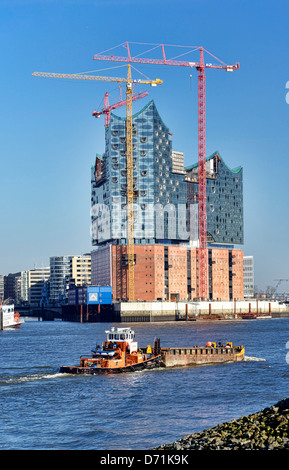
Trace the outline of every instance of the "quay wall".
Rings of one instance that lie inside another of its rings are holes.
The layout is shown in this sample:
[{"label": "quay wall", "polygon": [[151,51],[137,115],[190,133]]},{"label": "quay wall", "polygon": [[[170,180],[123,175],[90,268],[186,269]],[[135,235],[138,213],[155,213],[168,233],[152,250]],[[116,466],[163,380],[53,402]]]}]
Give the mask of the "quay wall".
[{"label": "quay wall", "polygon": [[62,307],[62,320],[66,321],[83,322],[158,322],[190,320],[194,321],[215,319],[218,320],[233,320],[239,318],[238,315],[250,312],[259,314],[270,315],[274,318],[289,317],[289,307],[276,301],[251,300],[249,301],[187,302],[183,301],[175,302],[148,301],[144,302],[137,301],[133,302],[114,302],[110,305],[100,305],[96,306],[92,305],[67,305]]},{"label": "quay wall", "polygon": [[216,314],[216,319],[231,319],[238,318],[239,314],[249,313],[268,314],[275,317],[289,316],[289,309],[287,305],[281,304],[277,301],[257,300],[248,300],[239,301],[191,302],[122,302],[114,303],[113,307],[115,314],[121,322],[154,322],[184,320],[194,320],[210,318],[211,320]]}]

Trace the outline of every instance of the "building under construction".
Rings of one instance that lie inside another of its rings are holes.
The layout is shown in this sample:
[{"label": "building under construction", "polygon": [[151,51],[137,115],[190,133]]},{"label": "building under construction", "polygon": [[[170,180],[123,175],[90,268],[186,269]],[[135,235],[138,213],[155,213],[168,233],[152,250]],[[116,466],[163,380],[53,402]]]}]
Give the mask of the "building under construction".
[{"label": "building under construction", "polygon": [[[198,164],[185,168],[183,154],[172,150],[171,133],[159,114],[154,101],[151,101],[132,117],[133,193],[133,240],[134,300],[152,301],[157,300],[193,300],[202,297],[200,289],[199,222],[199,191]],[[91,225],[92,243],[95,248],[91,255],[91,285],[112,286],[113,300],[129,300],[129,249],[127,197],[127,119],[111,114],[105,133],[105,151],[103,155],[98,155],[92,168],[91,187]],[[243,253],[240,248],[243,243],[243,172],[241,167],[232,170],[223,161],[218,151],[206,159],[207,260],[207,298],[211,300],[243,299]]]},{"label": "building under construction", "polygon": [[[186,300],[197,299],[206,300],[243,298],[243,252],[235,249],[235,245],[241,245],[243,241],[242,168],[232,170],[226,166],[218,152],[206,159],[206,88],[205,69],[219,69],[228,72],[239,69],[239,63],[229,66],[201,47],[189,46],[185,54],[200,51],[199,61],[167,59],[164,44],[154,45],[154,49],[161,47],[162,58],[145,57],[141,54],[133,55],[127,41],[119,46],[126,49],[127,56],[113,55],[111,47],[109,55],[94,54],[95,60],[124,62],[128,64],[127,78],[119,77],[102,77],[93,75],[34,72],[33,76],[126,83],[126,100],[113,106],[108,106],[108,94],[105,95],[105,110],[93,113],[97,117],[105,112],[105,154],[97,157],[92,170],[91,227],[92,243],[96,248],[92,253],[92,284],[112,286],[113,300]],[[152,100],[141,111],[133,116],[131,102],[142,97],[146,94],[134,95],[134,84],[159,85],[164,82],[159,79],[133,79],[131,75],[131,63],[195,68],[198,73],[198,164],[184,169],[182,153],[172,151],[171,134],[161,118]],[[126,119],[110,115],[110,111],[126,103]],[[205,63],[204,51],[217,60],[218,64]],[[147,255],[155,251],[155,259]]]}]

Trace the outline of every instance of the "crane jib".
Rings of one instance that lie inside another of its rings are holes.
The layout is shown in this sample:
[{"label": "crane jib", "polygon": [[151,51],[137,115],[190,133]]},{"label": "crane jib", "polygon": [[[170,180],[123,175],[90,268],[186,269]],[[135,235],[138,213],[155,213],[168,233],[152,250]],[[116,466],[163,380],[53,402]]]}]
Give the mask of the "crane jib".
[{"label": "crane jib", "polygon": [[71,79],[90,80],[107,81],[111,81],[121,83],[131,83],[148,84],[154,86],[158,85],[163,83],[163,81],[159,79],[151,80],[146,80],[129,78],[119,77],[110,77],[90,75],[80,74],[66,74],[60,73],[38,72],[32,72],[32,76],[44,77],[53,78],[64,78]]}]

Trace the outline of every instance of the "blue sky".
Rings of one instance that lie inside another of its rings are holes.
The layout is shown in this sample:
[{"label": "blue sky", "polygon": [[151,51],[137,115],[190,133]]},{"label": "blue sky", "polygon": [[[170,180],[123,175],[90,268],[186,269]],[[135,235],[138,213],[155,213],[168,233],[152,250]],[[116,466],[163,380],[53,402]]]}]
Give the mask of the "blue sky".
[{"label": "blue sky", "polygon": [[[116,83],[92,82],[31,77],[33,71],[73,73],[92,71],[97,75],[126,76],[126,68],[119,68],[119,63],[94,61],[93,55],[128,41],[142,43],[189,45],[202,46],[228,64],[240,63],[240,69],[231,74],[221,70],[207,70],[207,155],[217,150],[231,169],[240,165],[244,168],[245,253],[255,257],[255,282],[260,287],[276,284],[275,279],[289,277],[288,225],[289,175],[289,104],[285,102],[286,83],[289,79],[289,7],[287,1],[207,0],[148,0],[140,2],[132,0],[0,0],[1,72],[0,76],[1,182],[0,188],[1,212],[0,274],[5,274],[49,264],[49,257],[61,254],[80,254],[90,251],[90,169],[96,154],[104,151],[104,119],[94,119],[90,114],[102,104],[105,91],[118,98]],[[139,110],[149,99],[153,98],[164,121],[172,133],[173,149],[185,152],[185,165],[197,162],[197,71],[189,68],[140,65],[136,68],[150,78],[161,78],[165,83],[157,88],[146,88],[150,95],[134,104],[134,111]],[[289,289],[288,283],[283,283],[281,290]],[[137,72],[133,71],[135,77],[140,78]]]}]

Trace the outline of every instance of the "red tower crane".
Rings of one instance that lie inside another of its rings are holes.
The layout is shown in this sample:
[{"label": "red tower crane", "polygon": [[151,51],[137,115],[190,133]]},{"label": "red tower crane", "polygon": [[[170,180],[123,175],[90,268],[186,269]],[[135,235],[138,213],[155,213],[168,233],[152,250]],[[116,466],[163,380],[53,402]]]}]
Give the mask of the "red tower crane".
[{"label": "red tower crane", "polygon": [[[129,43],[125,42],[120,45],[127,50],[127,57],[122,57],[111,55],[96,54],[93,59],[98,60],[115,61],[146,64],[163,65],[182,66],[196,68],[198,72],[198,166],[199,204],[199,297],[203,299],[208,298],[208,266],[207,243],[207,221],[206,198],[206,99],[205,68],[216,69],[222,69],[230,72],[239,69],[239,63],[232,65],[228,65],[218,59],[212,54],[201,47],[191,47],[185,54],[200,50],[199,62],[170,59],[165,58],[165,44],[149,44],[153,47],[146,52],[161,46],[162,52],[162,59],[155,59],[136,56],[131,55]],[[221,64],[215,65],[204,62],[204,50]],[[185,47],[183,46],[173,46],[176,47]]]},{"label": "red tower crane", "polygon": [[[104,107],[102,110],[98,111],[93,111],[92,115],[98,118],[103,114],[105,114],[105,129],[107,130],[108,127],[110,122],[110,111],[127,104],[127,100],[121,100],[115,104],[109,105],[109,96],[108,92],[105,93],[104,102]],[[132,101],[134,101],[144,97],[148,95],[148,91],[144,91],[132,96]]]}]

